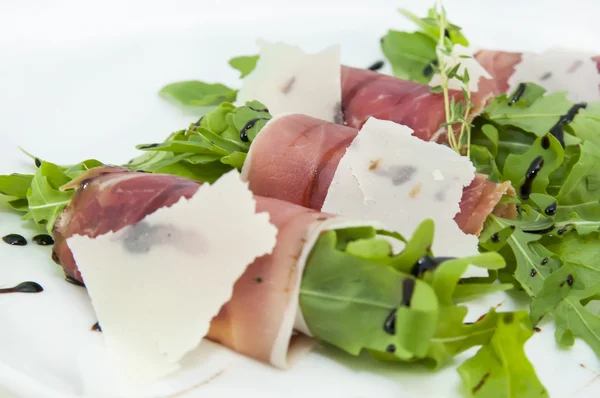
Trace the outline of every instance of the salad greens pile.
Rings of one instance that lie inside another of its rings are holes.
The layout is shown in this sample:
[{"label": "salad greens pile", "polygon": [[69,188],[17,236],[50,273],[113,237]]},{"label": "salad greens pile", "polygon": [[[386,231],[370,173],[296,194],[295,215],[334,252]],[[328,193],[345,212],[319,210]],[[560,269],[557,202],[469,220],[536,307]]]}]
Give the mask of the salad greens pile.
[{"label": "salad greens pile", "polygon": [[[225,102],[186,129],[171,133],[164,142],[138,145],[138,149],[146,152],[122,166],[130,170],[170,174],[210,183],[234,168],[241,169],[251,143],[262,128],[271,117],[264,105],[255,100],[239,107]],[[37,169],[35,174],[22,174],[0,175],[0,194],[8,197],[8,203],[14,210],[23,213],[22,220],[31,220],[51,233],[57,217],[64,208],[69,203],[74,191],[61,190],[61,187],[88,170],[103,165],[100,161],[92,159],[70,166],[62,166],[31,156]]]},{"label": "salad greens pile", "polygon": [[[510,284],[479,284],[460,279],[470,264],[490,270],[501,270],[506,264],[499,253],[489,252],[466,258],[435,258],[430,250],[434,234],[434,222],[426,219],[407,242],[401,235],[368,227],[359,227],[328,231],[320,236],[307,261],[300,290],[300,307],[309,331],[316,337],[353,355],[358,355],[364,350],[369,351],[375,358],[386,361],[420,362],[432,368],[437,368],[449,362],[451,358],[475,346],[481,346],[477,354],[460,366],[460,374],[471,391],[484,377],[490,379],[490,385],[486,384],[486,389],[500,389],[502,396],[548,396],[524,353],[524,343],[534,332],[526,311],[498,313],[492,308],[483,318],[474,323],[465,323],[467,308],[455,303],[495,291],[510,289]],[[400,240],[406,245],[400,253],[394,254],[389,240],[384,237]]]},{"label": "salad greens pile", "polygon": [[[531,321],[534,326],[546,315],[552,315],[556,323],[556,341],[562,345],[573,345],[575,337],[581,337],[600,357],[600,316],[587,305],[600,299],[600,267],[597,256],[600,251],[600,103],[576,104],[568,100],[564,92],[548,94],[544,88],[533,83],[523,82],[513,93],[501,95],[494,99],[472,123],[471,159],[479,172],[489,175],[492,181],[510,181],[516,190],[519,213],[517,220],[506,220],[490,214],[480,238],[481,251],[501,253],[508,265],[500,270],[498,276],[501,281],[514,283],[531,297]],[[420,30],[413,33],[391,31],[382,39],[382,49],[397,76],[422,83],[429,81],[433,72],[430,66],[438,63],[434,30],[439,28],[439,17],[435,9],[430,9],[428,17],[420,19],[407,12],[401,11],[418,24]],[[447,36],[452,43],[469,44],[458,27],[449,23]],[[471,368],[468,361],[461,369],[461,374],[468,383],[475,384],[464,373]]]}]

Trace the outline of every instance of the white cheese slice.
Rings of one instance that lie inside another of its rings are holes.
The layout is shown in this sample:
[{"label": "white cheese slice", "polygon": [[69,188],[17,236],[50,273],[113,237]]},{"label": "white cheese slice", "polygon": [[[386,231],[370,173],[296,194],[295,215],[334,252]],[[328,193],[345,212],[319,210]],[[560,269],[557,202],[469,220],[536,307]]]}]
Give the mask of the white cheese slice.
[{"label": "white cheese slice", "polygon": [[[465,68],[467,69],[470,77],[468,85],[469,92],[477,92],[480,78],[491,79],[492,77],[478,61],[473,56],[473,52],[468,48],[459,44],[454,44],[451,55],[440,54],[440,57],[443,57],[444,62],[448,69],[453,68],[455,65],[460,64],[457,72],[459,76],[463,76]],[[455,77],[448,81],[448,88],[454,90],[461,90],[463,86],[463,83]],[[428,84],[432,87],[441,85],[441,78],[439,74],[435,74]]]},{"label": "white cheese slice", "polygon": [[[463,233],[453,219],[460,209],[459,205],[464,187],[470,184],[475,175],[475,168],[468,159],[459,155],[448,147],[415,138],[410,128],[392,122],[369,118],[342,158],[324,202],[322,211],[353,218],[378,220],[384,223],[387,229],[397,231],[409,238],[423,219],[432,218],[435,223],[435,235],[432,250],[436,256],[463,257],[478,254],[478,237]],[[469,276],[486,275],[486,270],[469,270]]]},{"label": "white cheese slice", "polygon": [[281,43],[275,43],[259,40],[260,56],[255,69],[243,81],[242,86],[238,93],[237,100],[240,105],[248,101],[257,100],[265,104],[273,116],[288,112],[303,114],[336,123],[342,123],[341,104],[341,69],[339,44],[329,47],[318,53],[312,54],[304,53],[301,48]]},{"label": "white cheese slice", "polygon": [[515,66],[515,71],[508,80],[509,86],[509,93],[515,90],[520,83],[527,82],[534,82],[544,87],[550,92],[566,91],[568,99],[575,102],[591,102],[600,100],[600,75],[596,63],[592,59],[592,55],[588,53],[566,51],[557,49],[553,49],[540,53],[523,53],[521,62]]},{"label": "white cheese slice", "polygon": [[189,201],[183,198],[171,207],[159,209],[135,225],[94,238],[73,235],[67,241],[85,281],[95,311],[103,331],[106,346],[116,365],[133,380],[143,382],[155,380],[178,369],[178,363],[186,353],[194,349],[207,333],[211,320],[231,297],[234,283],[256,257],[270,253],[275,245],[276,228],[270,224],[268,213],[255,214],[255,201],[246,183],[242,182],[237,171],[231,171],[212,185],[204,184]]}]

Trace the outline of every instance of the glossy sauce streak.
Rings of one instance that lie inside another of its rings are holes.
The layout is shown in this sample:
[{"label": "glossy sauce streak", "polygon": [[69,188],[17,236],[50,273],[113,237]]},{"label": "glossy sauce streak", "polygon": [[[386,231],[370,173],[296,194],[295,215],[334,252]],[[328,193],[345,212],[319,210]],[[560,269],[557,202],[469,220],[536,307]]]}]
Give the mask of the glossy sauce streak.
[{"label": "glossy sauce streak", "polygon": [[426,271],[434,271],[437,267],[437,266],[446,261],[451,260],[456,258],[452,257],[438,257],[424,256],[416,262],[414,266],[412,267],[410,272],[412,276],[418,277],[422,276]]},{"label": "glossy sauce streak", "polygon": [[260,113],[267,113],[270,111],[266,108],[262,109],[257,109],[253,107],[250,106],[246,106],[253,111]]},{"label": "glossy sauce streak", "polygon": [[548,263],[549,262],[549,258],[546,257],[541,260],[541,265],[544,265]]},{"label": "glossy sauce streak", "polygon": [[34,162],[36,167],[38,167],[38,169],[41,165],[41,160],[39,158],[35,158]]},{"label": "glossy sauce streak", "polygon": [[520,197],[525,200],[529,198],[531,193],[533,181],[537,176],[542,168],[544,164],[544,160],[542,156],[538,156],[533,160],[528,169],[526,174],[524,183],[520,188]]},{"label": "glossy sauce streak", "polygon": [[30,281],[26,281],[28,282],[23,282],[11,288],[4,288],[0,289],[0,294],[13,293],[38,293],[43,291],[43,287],[37,283]]},{"label": "glossy sauce streak", "polygon": [[541,141],[541,145],[543,149],[549,149],[550,147],[550,140],[548,136],[547,135],[543,137]]},{"label": "glossy sauce streak", "polygon": [[96,322],[93,326],[92,324],[91,331],[95,331],[102,332],[101,325],[100,327],[99,322]]},{"label": "glossy sauce streak", "polygon": [[490,238],[491,242],[495,243],[499,243],[500,242],[500,238],[498,233],[493,233],[495,234],[492,234]]},{"label": "glossy sauce streak", "polygon": [[368,69],[372,71],[377,71],[384,67],[384,61],[380,60],[375,62],[366,69]]},{"label": "glossy sauce streak", "polygon": [[534,269],[532,269],[530,273],[530,277],[534,277],[537,273],[538,272]]},{"label": "glossy sauce streak", "polygon": [[557,203],[556,201],[554,202],[545,208],[544,213],[547,215],[551,216],[556,214],[557,207]]},{"label": "glossy sauce streak", "polygon": [[386,347],[386,352],[391,353],[391,354],[395,353],[396,350],[396,346],[393,344],[391,344]]},{"label": "glossy sauce streak", "polygon": [[433,66],[437,66],[438,64],[437,58],[436,60],[434,60],[423,69],[423,73],[424,77],[431,77],[434,73],[434,71]]},{"label": "glossy sauce streak", "polygon": [[536,230],[523,230],[523,232],[533,234],[538,234],[542,235],[550,232],[556,227],[553,225],[549,227],[544,229]]},{"label": "glossy sauce streak", "polygon": [[70,276],[65,276],[65,281],[66,281],[74,285],[78,286],[85,287],[85,284],[74,278]]},{"label": "glossy sauce streak", "polygon": [[571,123],[579,111],[580,109],[584,109],[587,107],[587,103],[579,103],[574,105],[568,110],[567,114],[561,116],[555,125],[551,127],[549,131],[560,143],[565,148],[564,137],[564,132],[563,127],[567,124]]},{"label": "glossy sauce streak", "polygon": [[257,118],[250,120],[240,131],[240,140],[244,142],[248,142],[249,141],[248,134],[248,130],[252,129],[258,121],[263,120],[270,120],[267,118]]},{"label": "glossy sauce streak", "polygon": [[406,306],[410,306],[412,297],[414,291],[415,285],[415,280],[411,278],[405,278],[403,283],[402,300],[401,305]]},{"label": "glossy sauce streak", "polygon": [[148,149],[157,147],[162,144],[156,143],[152,143],[154,144],[144,145],[139,147],[139,149]]},{"label": "glossy sauce streak", "polygon": [[524,83],[520,83],[514,93],[508,104],[510,106],[519,101],[523,94],[525,93],[526,89],[526,84]]},{"label": "glossy sauce streak", "polygon": [[10,234],[3,237],[2,240],[6,243],[10,245],[19,246],[24,246],[27,244],[27,240],[21,235],[17,234]]},{"label": "glossy sauce streak", "polygon": [[55,244],[53,239],[50,235],[46,234],[40,234],[38,235],[37,235],[32,238],[33,242],[39,245],[43,246],[47,246]]}]

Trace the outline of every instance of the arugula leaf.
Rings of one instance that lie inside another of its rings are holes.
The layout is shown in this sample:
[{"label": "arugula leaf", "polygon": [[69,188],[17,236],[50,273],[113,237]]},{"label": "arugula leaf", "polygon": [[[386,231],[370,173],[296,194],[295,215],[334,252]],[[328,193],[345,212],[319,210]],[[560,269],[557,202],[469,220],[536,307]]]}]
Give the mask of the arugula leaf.
[{"label": "arugula leaf", "polygon": [[10,175],[0,175],[0,194],[2,195],[9,196],[21,199],[26,198],[27,194],[27,191],[31,184],[32,180],[34,176],[26,174],[12,174]]},{"label": "arugula leaf", "polygon": [[[421,18],[404,9],[398,11],[417,25],[421,30],[412,33],[389,30],[381,40],[381,49],[392,66],[393,74],[403,79],[425,84],[430,81],[438,64],[438,56],[436,48],[440,33],[440,16],[435,7],[429,9],[427,17]],[[446,27],[447,37],[451,44],[460,44],[468,47],[468,41],[461,32],[461,27],[448,23]]]},{"label": "arugula leaf", "polygon": [[[251,143],[271,117],[264,105],[256,101],[252,101],[239,108],[228,102],[222,103],[212,111],[205,115],[197,122],[190,125],[188,129],[175,132],[168,136],[164,142],[138,145],[136,148],[148,152],[131,160],[125,167],[134,170],[141,170],[149,172],[172,174],[205,182],[213,182],[226,172],[234,168],[241,169],[244,162]],[[241,140],[242,131],[246,141]]]},{"label": "arugula leaf", "polygon": [[524,345],[533,333],[526,311],[522,311],[515,313],[497,314],[496,327],[490,341],[481,348],[474,357],[470,358],[457,369],[464,383],[468,388],[469,396],[490,398],[514,397],[512,398],[549,397],[548,393],[539,380],[532,365],[525,355]]},{"label": "arugula leaf", "polygon": [[229,60],[229,65],[233,68],[237,70],[241,73],[240,78],[243,78],[252,72],[255,68],[259,58],[259,55],[253,55],[249,56],[241,56],[235,57]]},{"label": "arugula leaf", "polygon": [[[539,137],[544,136],[550,129],[571,107],[572,103],[566,99],[566,93],[558,92],[541,97],[539,97],[528,105],[524,99],[513,104],[507,95],[502,95],[494,99],[485,109],[485,118],[490,121],[500,126],[510,125],[533,133]],[[536,88],[537,92],[542,90]]]},{"label": "arugula leaf", "polygon": [[223,102],[230,102],[235,100],[237,96],[237,91],[219,83],[212,84],[194,80],[171,83],[165,86],[159,91],[159,95],[165,98],[174,100],[184,106],[211,106],[218,105]]}]

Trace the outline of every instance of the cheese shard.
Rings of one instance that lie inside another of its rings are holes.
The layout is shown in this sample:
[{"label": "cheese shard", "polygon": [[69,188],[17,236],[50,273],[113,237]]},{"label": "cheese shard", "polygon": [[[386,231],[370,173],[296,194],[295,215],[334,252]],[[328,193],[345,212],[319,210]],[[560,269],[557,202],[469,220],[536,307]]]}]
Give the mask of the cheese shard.
[{"label": "cheese shard", "polygon": [[237,100],[240,104],[253,100],[257,100],[266,105],[273,117],[286,112],[303,114],[336,123],[342,123],[343,119],[341,111],[341,74],[340,51],[339,44],[329,47],[318,53],[312,54],[304,53],[301,48],[281,43],[275,43],[259,40],[260,56],[255,69],[243,80],[242,86],[238,93]]},{"label": "cheese shard", "polygon": [[539,53],[523,53],[520,63],[515,66],[515,70],[508,80],[509,88],[508,93],[513,92],[520,83],[527,82],[537,83],[547,89],[550,93],[554,92],[565,91],[569,100],[576,102],[587,102],[600,101],[600,74],[596,63],[589,53],[576,52],[554,49]]},{"label": "cheese shard", "polygon": [[208,331],[211,320],[231,297],[234,283],[257,257],[271,252],[275,245],[277,229],[269,223],[268,213],[255,213],[255,201],[245,182],[241,181],[238,172],[234,170],[225,175],[212,185],[203,184],[190,200],[183,198],[171,207],[161,209],[147,216],[137,224],[94,238],[76,235],[67,241],[84,279],[103,333],[108,351],[118,367],[133,380],[144,382],[152,381],[177,370],[182,357],[197,346]]},{"label": "cheese shard", "polygon": [[432,218],[435,224],[435,235],[432,250],[436,256],[463,257],[478,254],[478,238],[461,231],[453,219],[460,209],[459,205],[464,187],[470,184],[475,175],[475,168],[467,158],[459,155],[451,149],[433,142],[426,142],[412,135],[412,130],[406,126],[387,121],[369,118],[340,161],[321,211],[333,213],[352,218],[378,220],[384,223],[387,229],[397,231],[409,238],[423,219]]},{"label": "cheese shard", "polygon": [[[450,55],[441,54],[448,69],[452,69],[455,65],[460,64],[457,73],[459,76],[463,76],[465,69],[467,69],[470,77],[468,85],[469,92],[477,92],[478,90],[480,78],[491,79],[492,77],[480,63],[474,58],[473,53],[469,48],[459,44],[455,44],[452,49],[452,54]],[[463,83],[455,77],[454,77],[448,81],[448,88],[452,90],[456,90],[460,91],[463,87]],[[435,74],[432,78],[429,83],[430,86],[435,87],[441,85],[441,78],[439,74]]]}]

